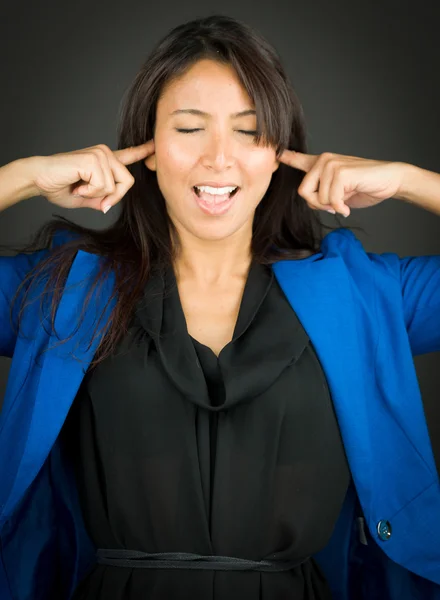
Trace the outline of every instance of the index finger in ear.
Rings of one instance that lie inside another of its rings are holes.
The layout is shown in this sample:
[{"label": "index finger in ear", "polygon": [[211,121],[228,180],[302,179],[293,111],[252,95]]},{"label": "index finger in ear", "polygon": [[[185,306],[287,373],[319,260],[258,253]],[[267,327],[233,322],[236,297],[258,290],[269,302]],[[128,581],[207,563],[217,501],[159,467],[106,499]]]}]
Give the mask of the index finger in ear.
[{"label": "index finger in ear", "polygon": [[154,152],[154,140],[152,139],[143,144],[136,146],[114,151],[114,155],[122,164],[126,165],[131,164],[138,161],[146,158]]},{"label": "index finger in ear", "polygon": [[279,159],[279,161],[291,167],[299,169],[303,171],[308,172],[313,166],[316,162],[318,157],[315,155],[306,154],[290,150],[284,150]]}]

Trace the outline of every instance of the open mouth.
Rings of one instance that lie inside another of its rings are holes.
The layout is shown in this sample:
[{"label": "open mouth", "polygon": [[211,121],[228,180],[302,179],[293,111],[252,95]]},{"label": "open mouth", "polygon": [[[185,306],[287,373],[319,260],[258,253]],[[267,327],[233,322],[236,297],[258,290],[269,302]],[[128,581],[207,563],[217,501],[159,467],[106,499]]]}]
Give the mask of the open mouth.
[{"label": "open mouth", "polygon": [[213,194],[209,196],[206,192],[201,194],[197,187],[193,186],[194,199],[203,213],[213,216],[219,216],[227,214],[234,204],[235,202],[235,197],[241,188],[238,187],[228,193],[222,194],[217,196]]},{"label": "open mouth", "polygon": [[[238,186],[233,191],[228,194],[228,199],[232,198],[240,189]],[[198,186],[193,186],[193,189],[196,195],[200,198],[201,196],[199,188],[196,187]],[[212,195],[215,203],[216,196],[214,195]]]}]

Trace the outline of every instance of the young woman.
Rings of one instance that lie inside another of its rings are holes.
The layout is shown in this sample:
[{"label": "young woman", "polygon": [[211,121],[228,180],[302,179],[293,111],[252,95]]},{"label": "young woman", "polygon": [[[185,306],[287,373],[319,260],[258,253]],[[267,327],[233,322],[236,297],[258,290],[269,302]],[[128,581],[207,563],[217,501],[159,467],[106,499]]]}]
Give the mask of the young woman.
[{"label": "young woman", "polygon": [[367,253],[352,232],[342,226],[324,237],[318,210],[344,214],[395,197],[440,214],[440,176],[411,165],[330,154],[307,155],[302,109],[272,46],[248,26],[225,16],[212,16],[177,27],[159,43],[140,70],[125,100],[116,152],[101,144],[73,152],[21,159],[0,168],[0,208],[40,194],[57,206],[120,210],[112,225],[98,231],[58,218],[45,225],[17,256],[0,258],[0,352],[13,359],[0,424],[1,600],[96,599],[110,600],[212,598],[393,599],[440,598],[440,487],[425,420],[412,355],[440,350],[440,256],[408,257]]}]

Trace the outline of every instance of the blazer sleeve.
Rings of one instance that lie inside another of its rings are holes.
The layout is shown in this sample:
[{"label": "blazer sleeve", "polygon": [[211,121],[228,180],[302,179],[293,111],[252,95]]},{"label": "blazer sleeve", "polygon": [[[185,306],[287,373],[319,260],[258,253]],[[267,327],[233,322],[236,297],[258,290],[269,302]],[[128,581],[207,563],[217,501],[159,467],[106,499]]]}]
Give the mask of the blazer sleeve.
[{"label": "blazer sleeve", "polygon": [[403,300],[404,317],[412,349],[413,355],[419,355],[436,351],[440,351],[440,255],[430,255],[432,256],[409,257],[400,259],[400,277]]},{"label": "blazer sleeve", "polygon": [[396,253],[386,253],[375,256],[376,260],[379,256],[392,270],[395,277],[400,283],[404,320],[412,351],[413,356],[440,351],[440,255],[411,256],[400,258]]},{"label": "blazer sleeve", "polygon": [[24,279],[26,275],[43,257],[45,250],[41,250],[30,254],[26,254],[22,253],[15,256],[8,257],[0,256],[0,356],[12,358],[14,352],[16,340],[16,333],[19,310],[25,292],[24,285],[14,303],[12,317],[12,323],[10,313],[12,300],[20,284]]}]

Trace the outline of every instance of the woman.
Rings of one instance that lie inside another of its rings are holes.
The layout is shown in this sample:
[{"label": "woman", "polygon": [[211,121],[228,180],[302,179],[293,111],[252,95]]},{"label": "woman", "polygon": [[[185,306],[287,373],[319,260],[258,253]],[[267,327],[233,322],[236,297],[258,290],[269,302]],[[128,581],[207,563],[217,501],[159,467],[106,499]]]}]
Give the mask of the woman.
[{"label": "woman", "polygon": [[[343,227],[322,238],[318,209],[345,214],[395,196],[440,214],[440,176],[407,164],[325,154],[318,157],[305,154],[305,129],[300,105],[272,47],[248,26],[223,16],[212,16],[177,27],[157,46],[132,84],[122,113],[118,152],[101,145],[74,152],[15,161],[0,170],[1,207],[40,194],[58,206],[106,210],[122,201],[120,216],[107,228],[97,232],[59,219],[44,226],[25,254],[1,259],[0,350],[13,359],[0,425],[0,451],[9,458],[1,467],[2,599],[272,598],[440,598],[440,491],[411,354],[440,350],[440,256],[410,258],[366,253],[353,234]],[[40,311],[28,304],[46,296]],[[16,331],[20,316],[24,337]]]}]

